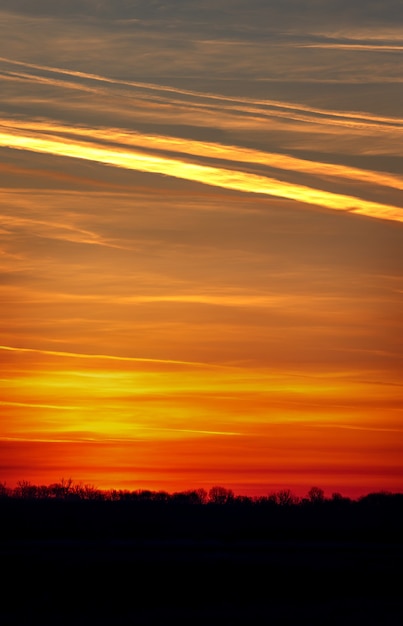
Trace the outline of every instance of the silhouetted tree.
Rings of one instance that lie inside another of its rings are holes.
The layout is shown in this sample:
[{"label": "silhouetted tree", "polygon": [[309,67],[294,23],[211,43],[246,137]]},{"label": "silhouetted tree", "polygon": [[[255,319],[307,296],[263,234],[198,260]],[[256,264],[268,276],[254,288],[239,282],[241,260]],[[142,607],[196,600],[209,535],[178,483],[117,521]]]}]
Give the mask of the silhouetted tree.
[{"label": "silhouetted tree", "polygon": [[25,480],[17,481],[17,485],[14,491],[14,495],[19,498],[28,499],[32,499],[37,497],[37,487],[30,482]]},{"label": "silhouetted tree", "polygon": [[316,486],[313,486],[308,492],[307,496],[310,503],[315,504],[319,504],[324,502],[325,501],[325,497],[324,490]]},{"label": "silhouetted tree", "polygon": [[207,500],[207,492],[203,489],[196,490],[189,490],[182,492],[174,493],[171,498],[173,502],[176,502],[186,504],[204,504]]},{"label": "silhouetted tree", "polygon": [[372,507],[379,507],[383,506],[392,499],[393,495],[390,491],[382,490],[378,492],[373,492],[359,498],[359,504],[369,505]]},{"label": "silhouetted tree", "polygon": [[207,491],[203,488],[197,488],[194,493],[197,494],[197,497],[200,504],[204,504],[207,503],[208,499],[208,495]]},{"label": "silhouetted tree", "polygon": [[281,506],[289,506],[293,505],[298,504],[299,500],[297,496],[289,489],[283,489],[278,491],[275,495],[275,499],[277,504]]},{"label": "silhouetted tree", "polygon": [[150,490],[138,490],[134,492],[132,492],[132,498],[137,501],[140,502],[152,502],[154,498],[154,493]]},{"label": "silhouetted tree", "polygon": [[66,499],[73,491],[73,481],[71,478],[67,479],[61,478],[60,482],[49,485],[49,494],[55,498],[62,499]]},{"label": "silhouetted tree", "polygon": [[105,498],[103,492],[92,485],[86,484],[79,484],[75,486],[73,490],[72,489],[72,494],[83,500],[104,500]]},{"label": "silhouetted tree", "polygon": [[170,499],[170,495],[168,492],[164,491],[158,491],[153,494],[153,501],[160,503],[167,503]]},{"label": "silhouetted tree", "polygon": [[209,491],[208,497],[208,501],[214,504],[227,504],[234,500],[234,494],[232,490],[219,486],[213,486]]},{"label": "silhouetted tree", "polygon": [[277,495],[275,492],[271,492],[266,498],[262,498],[262,501],[266,501],[266,503],[273,506],[278,504],[278,500]]}]

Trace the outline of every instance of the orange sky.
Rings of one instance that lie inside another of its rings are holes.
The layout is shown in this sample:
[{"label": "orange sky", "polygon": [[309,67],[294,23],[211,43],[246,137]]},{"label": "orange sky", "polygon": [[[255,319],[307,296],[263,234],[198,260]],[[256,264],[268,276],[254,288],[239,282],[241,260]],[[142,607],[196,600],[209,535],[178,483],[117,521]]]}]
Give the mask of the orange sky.
[{"label": "orange sky", "polygon": [[380,489],[403,491],[403,183],[402,170],[403,120],[396,95],[401,87],[402,30],[395,19],[380,31],[376,22],[357,22],[352,12],[338,30],[325,14],[303,24],[305,41],[290,27],[284,31],[282,8],[270,22],[263,8],[240,13],[250,26],[242,32],[233,13],[217,24],[214,40],[208,27],[214,8],[195,24],[193,12],[153,19],[138,4],[137,15],[123,15],[111,4],[112,16],[70,13],[64,5],[55,13],[46,2],[30,15],[12,7],[0,14],[5,30],[0,45],[0,285],[2,306],[0,312],[0,480],[12,486],[20,479],[46,484],[68,477],[100,487],[148,488],[174,491],[220,484],[245,494],[264,494],[286,486],[302,496],[312,485],[354,496]]}]

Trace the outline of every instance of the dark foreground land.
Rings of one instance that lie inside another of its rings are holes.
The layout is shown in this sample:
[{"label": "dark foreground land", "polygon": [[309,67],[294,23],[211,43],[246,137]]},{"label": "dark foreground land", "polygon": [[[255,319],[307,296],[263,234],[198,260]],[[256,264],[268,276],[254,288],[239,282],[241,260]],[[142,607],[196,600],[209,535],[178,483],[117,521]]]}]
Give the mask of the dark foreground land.
[{"label": "dark foreground land", "polygon": [[3,581],[1,587],[0,623],[5,626],[52,625],[107,625],[189,624],[358,625],[401,626],[403,622],[402,561],[403,506],[400,498],[357,503],[310,503],[286,506],[268,504],[181,504],[151,502],[43,501],[8,498],[0,501],[0,556]]}]

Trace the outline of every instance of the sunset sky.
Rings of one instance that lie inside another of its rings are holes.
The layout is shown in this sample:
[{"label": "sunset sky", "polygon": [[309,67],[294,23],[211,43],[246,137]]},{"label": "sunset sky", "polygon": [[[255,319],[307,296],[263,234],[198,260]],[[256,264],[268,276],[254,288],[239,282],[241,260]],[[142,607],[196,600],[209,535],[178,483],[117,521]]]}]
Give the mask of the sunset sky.
[{"label": "sunset sky", "polygon": [[19,479],[47,485],[66,477],[101,488],[147,489],[173,491],[221,485],[245,495],[263,495],[285,487],[303,496],[313,485],[354,497],[376,490],[403,491],[403,3],[399,0],[61,0],[0,0],[0,360],[0,481],[13,487]]}]

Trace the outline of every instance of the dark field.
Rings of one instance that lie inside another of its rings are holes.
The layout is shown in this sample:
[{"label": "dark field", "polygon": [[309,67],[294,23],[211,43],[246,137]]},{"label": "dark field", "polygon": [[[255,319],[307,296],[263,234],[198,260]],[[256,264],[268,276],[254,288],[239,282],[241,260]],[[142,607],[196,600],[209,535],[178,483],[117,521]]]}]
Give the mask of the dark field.
[{"label": "dark field", "polygon": [[206,624],[297,624],[402,626],[403,621],[402,564],[402,504],[399,498],[382,503],[300,505],[287,507],[247,505],[175,505],[166,503],[37,501],[6,499],[0,503],[2,536],[0,553],[3,575],[1,590],[0,623],[5,626],[39,624],[49,625]]}]

